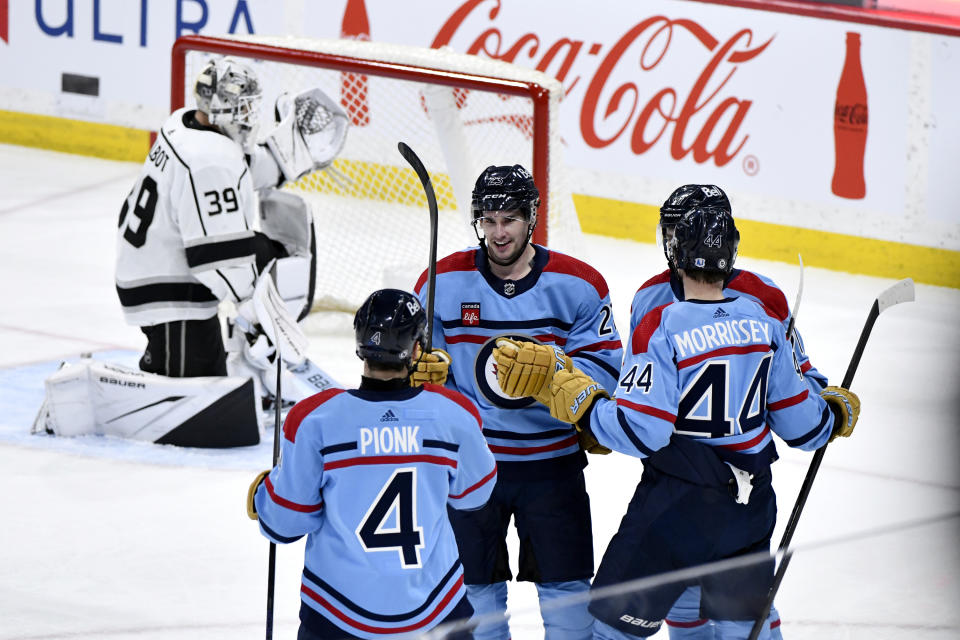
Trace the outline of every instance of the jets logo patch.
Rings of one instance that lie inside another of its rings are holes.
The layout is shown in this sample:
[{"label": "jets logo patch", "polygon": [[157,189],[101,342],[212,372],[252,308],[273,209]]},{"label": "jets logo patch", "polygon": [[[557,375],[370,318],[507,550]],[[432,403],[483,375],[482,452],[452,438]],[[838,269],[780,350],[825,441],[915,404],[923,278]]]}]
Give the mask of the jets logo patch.
[{"label": "jets logo patch", "polygon": [[528,336],[508,334],[493,337],[484,343],[477,353],[474,366],[475,381],[478,389],[487,401],[498,407],[512,409],[517,409],[535,404],[536,400],[531,397],[514,398],[506,395],[501,389],[497,380],[496,363],[493,357],[493,351],[499,338],[505,337],[520,341],[540,342]]},{"label": "jets logo patch", "polygon": [[469,303],[461,303],[461,321],[463,326],[479,326],[480,322],[480,302],[471,302]]}]

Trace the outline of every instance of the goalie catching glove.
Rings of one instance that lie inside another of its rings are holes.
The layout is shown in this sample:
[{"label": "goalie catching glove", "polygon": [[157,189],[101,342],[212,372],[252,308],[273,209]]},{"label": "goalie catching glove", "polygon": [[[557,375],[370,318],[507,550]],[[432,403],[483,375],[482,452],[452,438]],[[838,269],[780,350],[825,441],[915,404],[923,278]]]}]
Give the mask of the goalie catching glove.
[{"label": "goalie catching glove", "polygon": [[519,341],[501,337],[492,353],[496,363],[498,384],[505,394],[512,397],[522,397],[531,396],[549,407],[551,403],[550,387],[556,373],[561,370],[573,371],[575,369],[571,360],[560,348],[527,341]]},{"label": "goalie catching glove", "polygon": [[441,349],[433,349],[429,352],[423,353],[417,363],[410,376],[410,386],[415,387],[421,386],[425,383],[440,385],[444,385],[446,381],[451,360],[449,354],[445,351]]},{"label": "goalie catching glove", "polygon": [[250,485],[248,489],[246,505],[248,517],[253,520],[258,520],[258,516],[255,504],[255,496],[259,486],[263,483],[270,472],[269,470],[264,470],[258,474]]},{"label": "goalie catching glove", "polygon": [[830,438],[827,442],[831,442],[837,437],[849,437],[852,433],[859,417],[860,407],[859,398],[850,390],[836,386],[828,386],[819,394],[826,401],[834,416],[834,424]]},{"label": "goalie catching glove", "polygon": [[348,118],[345,111],[319,88],[304,91],[294,96],[283,94],[277,99],[275,116],[279,124],[266,136],[266,144],[286,180],[294,181],[310,172],[326,168],[332,163],[344,145],[348,126]]}]

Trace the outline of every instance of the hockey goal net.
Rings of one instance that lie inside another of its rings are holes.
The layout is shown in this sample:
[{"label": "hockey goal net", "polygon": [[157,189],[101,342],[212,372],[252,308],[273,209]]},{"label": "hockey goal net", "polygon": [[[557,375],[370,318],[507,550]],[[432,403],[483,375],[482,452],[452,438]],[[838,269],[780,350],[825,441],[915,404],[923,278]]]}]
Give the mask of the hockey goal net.
[{"label": "hockey goal net", "polygon": [[561,84],[544,73],[495,60],[443,50],[358,41],[256,36],[230,37],[185,36],[177,40],[173,48],[171,105],[174,109],[194,104],[192,85],[200,69],[213,55],[229,55],[245,60],[259,77],[264,93],[262,123],[273,122],[274,103],[278,94],[318,87],[343,106],[352,121],[344,147],[332,166],[284,187],[306,197],[314,212],[318,248],[317,283],[313,310],[354,311],[372,290],[387,286],[411,290],[429,258],[429,219],[424,191],[415,174],[397,150],[397,142],[404,141],[418,154],[432,178],[439,206],[438,257],[477,243],[469,222],[470,196],[475,179],[487,165],[521,164],[531,170],[542,196],[535,242],[574,252],[581,232],[563,176],[558,121]]}]

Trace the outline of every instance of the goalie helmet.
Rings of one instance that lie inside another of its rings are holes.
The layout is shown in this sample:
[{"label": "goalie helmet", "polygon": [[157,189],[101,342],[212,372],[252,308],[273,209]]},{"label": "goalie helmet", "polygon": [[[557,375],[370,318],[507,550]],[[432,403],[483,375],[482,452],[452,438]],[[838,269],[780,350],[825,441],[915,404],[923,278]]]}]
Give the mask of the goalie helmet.
[{"label": "goalie helmet", "polygon": [[530,173],[522,165],[517,164],[510,166],[488,166],[481,174],[477,180],[472,194],[471,209],[474,229],[481,246],[489,257],[479,223],[486,212],[499,212],[520,211],[527,222],[526,239],[513,256],[504,262],[500,260],[495,261],[506,266],[516,261],[527,247],[537,222],[537,211],[540,201],[539,191]]},{"label": "goalie helmet", "polygon": [[262,94],[259,82],[255,74],[249,67],[230,57],[213,59],[207,63],[199,74],[195,83],[194,92],[198,109],[206,114],[211,124],[219,128],[229,137],[246,150],[255,139],[259,121],[259,111]]},{"label": "goalie helmet", "polygon": [[361,359],[387,364],[400,365],[410,368],[415,344],[424,340],[427,319],[425,310],[415,296],[405,291],[394,289],[382,289],[372,293],[357,311],[354,320],[354,326],[356,338],[356,353]]},{"label": "goalie helmet", "polygon": [[728,274],[732,271],[737,252],[739,240],[739,233],[730,212],[720,207],[704,207],[700,206],[688,211],[675,225],[671,245],[676,268],[688,271],[713,271]]},{"label": "goalie helmet", "polygon": [[669,264],[674,267],[673,258],[670,252],[670,240],[673,234],[674,227],[685,213],[697,207],[715,207],[725,210],[729,215],[732,210],[728,197],[721,188],[715,185],[699,184],[687,184],[675,189],[660,208],[660,218],[657,230],[657,242],[663,249]]}]

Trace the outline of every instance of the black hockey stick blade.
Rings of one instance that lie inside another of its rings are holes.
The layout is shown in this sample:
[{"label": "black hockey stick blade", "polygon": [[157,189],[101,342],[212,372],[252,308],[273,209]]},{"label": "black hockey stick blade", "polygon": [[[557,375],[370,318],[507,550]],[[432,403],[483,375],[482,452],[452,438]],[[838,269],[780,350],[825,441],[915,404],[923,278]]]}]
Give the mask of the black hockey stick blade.
[{"label": "black hockey stick blade", "polygon": [[398,144],[399,152],[415,171],[422,184],[428,203],[431,233],[429,262],[428,267],[427,318],[424,352],[430,352],[432,345],[432,333],[436,279],[437,244],[438,230],[438,208],[434,188],[427,171],[422,162],[413,150],[401,140]]},{"label": "black hockey stick blade", "polygon": [[[792,556],[788,549],[807,499],[827,448],[827,444],[823,444],[814,454],[784,532],[779,549],[783,554],[768,595],[762,615],[755,621],[748,640],[756,640],[765,622]],[[891,307],[904,302],[909,302],[915,300],[915,289],[913,280],[908,278],[900,281],[885,290],[874,300],[863,327],[857,344],[840,387],[848,389],[852,382],[873,327],[880,314]]]}]

